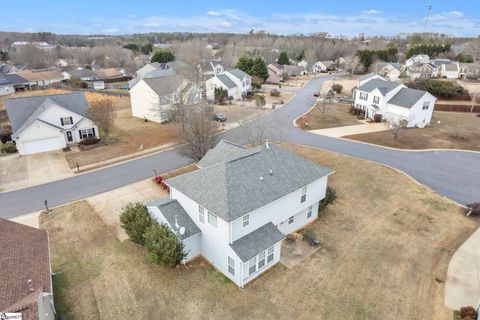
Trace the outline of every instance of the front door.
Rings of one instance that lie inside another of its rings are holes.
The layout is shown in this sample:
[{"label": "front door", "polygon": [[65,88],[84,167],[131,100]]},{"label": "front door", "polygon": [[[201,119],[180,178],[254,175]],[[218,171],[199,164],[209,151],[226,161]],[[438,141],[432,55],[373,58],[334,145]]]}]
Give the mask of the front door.
[{"label": "front door", "polygon": [[73,138],[72,133],[71,131],[67,131],[66,134],[68,143],[69,142],[73,142]]}]

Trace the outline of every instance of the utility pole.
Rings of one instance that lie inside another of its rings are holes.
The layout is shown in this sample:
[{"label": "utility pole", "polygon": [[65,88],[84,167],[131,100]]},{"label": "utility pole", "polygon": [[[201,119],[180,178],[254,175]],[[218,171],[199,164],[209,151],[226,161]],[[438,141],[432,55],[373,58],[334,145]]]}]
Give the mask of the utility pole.
[{"label": "utility pole", "polygon": [[426,18],[425,21],[424,27],[423,29],[423,33],[427,32],[426,31],[427,26],[428,22],[432,7],[433,6],[429,5]]}]

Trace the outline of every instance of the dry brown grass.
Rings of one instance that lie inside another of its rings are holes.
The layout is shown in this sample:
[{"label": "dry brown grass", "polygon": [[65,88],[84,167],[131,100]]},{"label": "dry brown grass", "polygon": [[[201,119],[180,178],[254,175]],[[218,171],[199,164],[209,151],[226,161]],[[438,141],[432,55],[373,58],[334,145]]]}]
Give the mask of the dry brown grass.
[{"label": "dry brown grass", "polygon": [[148,319],[246,319],[424,319],[427,311],[429,319],[451,319],[453,313],[443,306],[444,284],[434,279],[445,279],[448,262],[454,251],[476,228],[476,224],[461,214],[456,205],[424,188],[402,174],[379,165],[307,147],[285,145],[303,156],[335,170],[330,183],[337,191],[337,202],[324,211],[312,228],[320,239],[322,248],[292,270],[278,264],[241,290],[213,269],[198,261],[186,268],[173,270],[150,264],[142,248],[128,241],[119,242],[111,230],[106,227],[85,201],[55,209],[52,218],[42,217],[41,226],[50,233],[53,272],[62,272],[54,277],[56,305],[61,313],[68,311],[79,319],[108,319],[125,318]]},{"label": "dry brown grass", "polygon": [[[435,111],[431,122],[433,126],[422,129],[418,129],[414,128],[402,131],[397,139],[394,139],[392,134],[388,131],[384,131],[357,135],[346,136],[346,138],[395,148],[408,149],[431,149],[435,148],[454,149],[460,149],[480,151],[480,118],[476,114],[468,113],[444,112]],[[440,124],[436,123],[440,120]]]},{"label": "dry brown grass", "polygon": [[327,105],[325,109],[325,114],[322,113],[323,107],[322,101],[317,103],[314,109],[307,113],[307,118],[305,119],[301,117],[297,119],[296,123],[299,127],[303,128],[306,122],[308,122],[307,130],[312,130],[330,128],[352,125],[363,124],[355,118],[356,117],[349,113],[350,106],[345,104],[337,104]]}]

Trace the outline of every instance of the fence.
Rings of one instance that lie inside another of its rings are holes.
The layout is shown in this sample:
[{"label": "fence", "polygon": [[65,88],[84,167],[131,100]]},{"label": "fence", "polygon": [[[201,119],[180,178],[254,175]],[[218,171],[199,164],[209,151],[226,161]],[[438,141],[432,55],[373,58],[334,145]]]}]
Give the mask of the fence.
[{"label": "fence", "polygon": [[[457,112],[471,112],[471,105],[467,105],[449,104],[435,104],[435,111]],[[473,109],[473,112],[478,113],[480,113],[480,106],[476,105]]]}]

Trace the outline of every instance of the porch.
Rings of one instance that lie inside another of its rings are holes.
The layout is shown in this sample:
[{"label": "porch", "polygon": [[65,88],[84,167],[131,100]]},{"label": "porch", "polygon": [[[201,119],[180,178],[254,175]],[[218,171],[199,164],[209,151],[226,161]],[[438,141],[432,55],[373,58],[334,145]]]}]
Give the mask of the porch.
[{"label": "porch", "polygon": [[282,241],[281,246],[281,251],[280,262],[289,269],[293,268],[309,257],[315,252],[321,248],[321,245],[315,246],[311,245],[308,241],[305,240],[303,236],[299,233],[294,232],[288,235],[287,238]]}]

